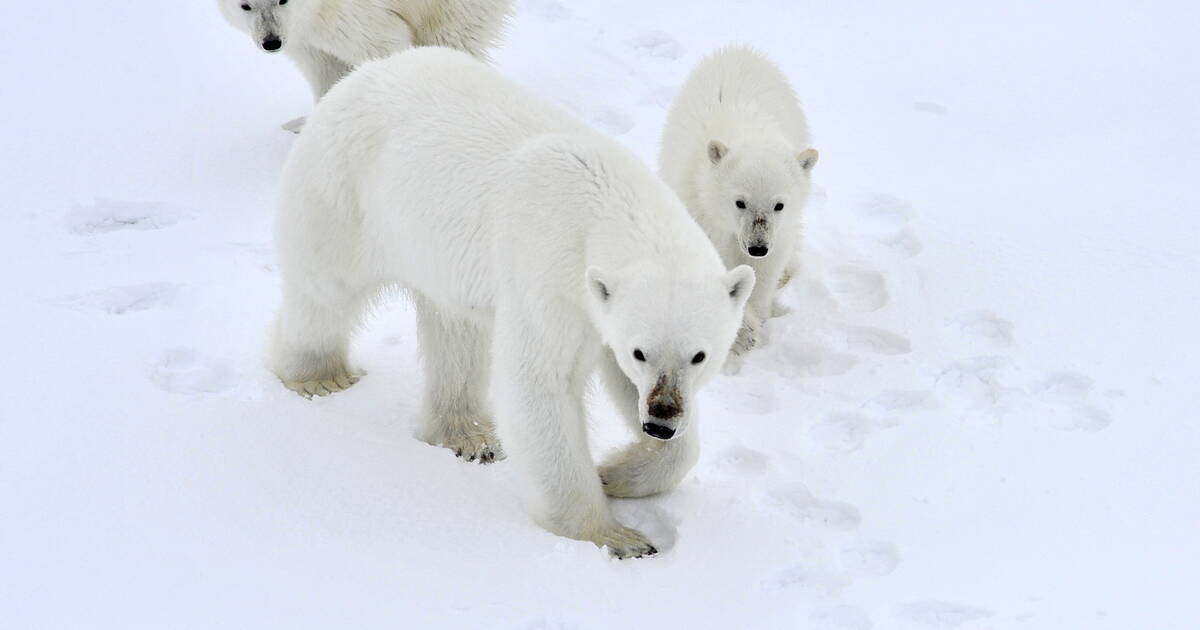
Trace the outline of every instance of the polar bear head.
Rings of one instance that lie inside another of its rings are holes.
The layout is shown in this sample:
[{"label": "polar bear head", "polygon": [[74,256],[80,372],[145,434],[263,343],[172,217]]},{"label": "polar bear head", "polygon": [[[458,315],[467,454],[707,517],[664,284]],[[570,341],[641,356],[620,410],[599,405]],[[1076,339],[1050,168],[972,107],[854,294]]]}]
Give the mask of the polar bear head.
[{"label": "polar bear head", "polygon": [[756,281],[751,267],[743,265],[729,271],[681,276],[678,270],[657,270],[638,265],[610,273],[591,266],[585,274],[593,320],[604,342],[614,355],[621,370],[637,390],[639,419],[644,432],[655,438],[666,440],[686,432],[694,417],[694,397],[699,388],[716,373],[724,362],[743,318],[743,309]]},{"label": "polar bear head", "polygon": [[709,176],[700,178],[700,202],[705,205],[709,217],[723,225],[727,231],[736,235],[740,250],[752,258],[761,258],[769,255],[781,229],[796,230],[811,187],[810,174],[818,156],[816,149],[796,150],[785,142],[773,139],[751,139],[730,146],[716,139],[710,141],[707,148]]},{"label": "polar bear head", "polygon": [[222,13],[231,24],[249,35],[257,47],[269,53],[281,51],[286,43],[289,35],[297,32],[298,26],[307,16],[306,10],[315,6],[314,0],[217,0]]}]

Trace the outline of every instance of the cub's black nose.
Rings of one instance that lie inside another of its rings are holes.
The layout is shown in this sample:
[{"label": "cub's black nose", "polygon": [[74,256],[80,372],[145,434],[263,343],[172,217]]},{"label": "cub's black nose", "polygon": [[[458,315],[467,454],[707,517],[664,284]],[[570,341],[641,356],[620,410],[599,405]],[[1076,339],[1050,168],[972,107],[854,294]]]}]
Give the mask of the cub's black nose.
[{"label": "cub's black nose", "polygon": [[679,415],[680,409],[676,405],[668,403],[661,403],[655,402],[648,405],[648,414],[656,418],[663,419],[669,419]]},{"label": "cub's black nose", "polygon": [[666,426],[653,423],[644,423],[642,427],[645,433],[655,438],[665,440],[669,439],[675,434],[675,430]]},{"label": "cub's black nose", "polygon": [[262,45],[264,50],[273,52],[280,49],[282,45],[282,41],[277,37],[269,37],[263,40]]},{"label": "cub's black nose", "polygon": [[750,246],[747,250],[750,256],[755,257],[763,257],[767,255],[768,251],[768,246]]}]

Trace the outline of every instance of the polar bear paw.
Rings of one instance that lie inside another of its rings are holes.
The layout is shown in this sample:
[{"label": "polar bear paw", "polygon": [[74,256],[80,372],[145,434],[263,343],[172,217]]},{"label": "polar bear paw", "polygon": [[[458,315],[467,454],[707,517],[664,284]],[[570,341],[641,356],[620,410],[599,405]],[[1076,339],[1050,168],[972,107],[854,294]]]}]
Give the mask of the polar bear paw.
[{"label": "polar bear paw", "polygon": [[647,557],[655,555],[659,552],[654,545],[639,531],[615,523],[590,539],[596,545],[603,548],[607,548],[611,556],[618,559],[625,559]]},{"label": "polar bear paw", "polygon": [[417,438],[431,445],[444,447],[454,452],[456,456],[468,462],[478,462],[482,464],[488,464],[504,459],[505,456],[491,420],[470,417],[435,420],[419,432]]},{"label": "polar bear paw", "polygon": [[488,464],[504,459],[505,455],[498,440],[493,434],[481,434],[462,435],[457,439],[447,441],[442,445],[453,451],[456,456],[468,462],[473,462],[477,461],[481,464]]},{"label": "polar bear paw", "polygon": [[341,373],[327,378],[301,381],[295,380],[282,380],[284,386],[307,399],[317,396],[325,396],[347,389],[359,381],[359,377],[348,373]]}]

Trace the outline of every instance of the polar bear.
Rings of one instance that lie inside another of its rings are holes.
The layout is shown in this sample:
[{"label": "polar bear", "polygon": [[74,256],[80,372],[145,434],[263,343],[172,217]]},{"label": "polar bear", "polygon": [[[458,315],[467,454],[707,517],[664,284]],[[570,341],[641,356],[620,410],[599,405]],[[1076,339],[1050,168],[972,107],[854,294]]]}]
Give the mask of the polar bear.
[{"label": "polar bear", "polygon": [[667,117],[660,150],[660,172],[712,240],[727,265],[748,264],[755,270],[757,282],[746,309],[746,318],[731,354],[731,367],[736,368],[739,357],[758,344],[761,326],[771,314],[776,292],[796,270],[795,255],[801,237],[802,217],[811,186],[811,172],[819,154],[811,146],[807,122],[792,87],[777,66],[752,48],[737,46],[718,50],[700,63],[683,84]]},{"label": "polar bear", "polygon": [[[381,58],[413,46],[445,46],[460,49],[481,58],[494,46],[512,9],[512,0],[217,0],[223,15],[232,25],[248,34],[256,46],[269,53],[284,52],[296,63],[310,84],[316,101],[354,67],[370,59]],[[302,119],[289,123],[297,132]]]},{"label": "polar bear", "polygon": [[[626,150],[467,55],[446,48],[418,48],[361,66],[322,98],[284,167],[275,240],[283,294],[273,333],[269,364],[286,386],[306,396],[327,394],[353,385],[346,348],[363,309],[387,287],[398,288],[413,298],[426,378],[418,438],[453,450],[468,460],[490,461],[504,453],[525,474],[537,520],[554,533],[596,543],[622,559],[655,553],[652,542],[614,519],[605,495],[638,496],[664,491],[676,484],[696,461],[698,450],[696,392],[718,370],[734,340],[755,281],[749,266],[726,271],[717,251],[672,191]],[[597,470],[588,451],[584,398],[591,375],[598,370],[638,440]]]}]

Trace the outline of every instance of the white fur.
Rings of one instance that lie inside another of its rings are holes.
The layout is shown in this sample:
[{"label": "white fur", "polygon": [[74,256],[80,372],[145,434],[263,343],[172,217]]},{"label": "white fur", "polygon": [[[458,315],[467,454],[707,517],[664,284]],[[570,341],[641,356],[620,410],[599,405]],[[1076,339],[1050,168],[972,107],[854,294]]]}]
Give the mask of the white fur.
[{"label": "white fur", "polygon": [[[611,393],[640,440],[602,467],[614,495],[641,495],[666,490],[678,482],[697,459],[695,391],[718,370],[734,339],[755,280],[748,266],[727,272],[714,248],[676,197],[628,151],[508,81],[481,62],[449,49],[421,48],[362,66],[322,99],[286,163],[276,227],[283,299],[275,327],[270,365],[288,387],[306,394],[336,391],[348,376],[347,343],[364,307],[385,287],[399,287],[414,297],[426,374],[426,398],[418,436],[473,458],[489,459],[499,453],[492,417],[506,453],[530,480],[538,520],[555,533],[604,545],[621,558],[654,552],[649,540],[614,520],[587,445],[583,394],[596,366],[602,366]],[[649,417],[652,400],[679,401],[682,413],[668,421]],[[648,421],[668,425],[677,433],[665,442],[640,433]]]},{"label": "white fur", "polygon": [[264,50],[264,41],[277,38],[282,44],[276,52],[284,52],[295,61],[309,82],[317,100],[354,67],[368,60],[384,57],[412,46],[445,46],[460,49],[483,59],[495,44],[512,9],[512,0],[290,0],[281,5],[278,0],[217,0],[222,13],[231,24],[249,35],[257,48]]},{"label": "white fur", "polygon": [[[673,188],[715,244],[727,267],[746,263],[755,269],[757,281],[730,361],[757,345],[762,323],[770,317],[776,291],[791,276],[794,257],[801,238],[802,212],[809,194],[811,169],[817,158],[798,99],[781,70],[762,55],[747,47],[729,47],[712,54],[695,68],[678,93],[665,125],[659,163],[664,180]],[[753,258],[749,252],[753,246],[767,246],[767,255]],[[784,205],[781,211],[774,210],[778,203]]]}]

